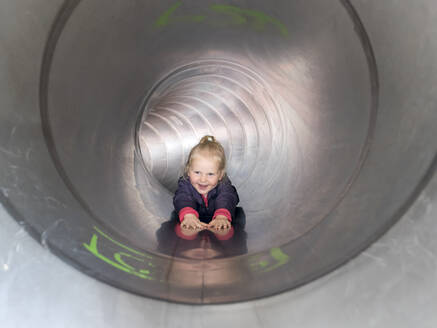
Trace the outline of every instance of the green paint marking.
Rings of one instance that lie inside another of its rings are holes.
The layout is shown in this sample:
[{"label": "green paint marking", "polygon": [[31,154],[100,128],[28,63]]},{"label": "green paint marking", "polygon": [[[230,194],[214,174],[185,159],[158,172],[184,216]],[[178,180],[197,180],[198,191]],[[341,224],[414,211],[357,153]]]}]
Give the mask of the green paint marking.
[{"label": "green paint marking", "polygon": [[[143,269],[139,270],[140,273],[145,275],[149,275],[150,273],[150,271],[146,269]],[[153,280],[155,279],[149,278]]]},{"label": "green paint marking", "polygon": [[97,246],[98,236],[94,233],[91,239],[90,244],[83,243],[83,245],[87,250],[100,259],[109,264],[121,270],[126,272],[130,272],[131,271],[127,268],[111,260],[98,252]]},{"label": "green paint marking", "polygon": [[268,272],[273,270],[285,264],[289,261],[289,257],[287,254],[283,253],[281,249],[279,248],[271,248],[270,250],[270,254],[277,262],[276,264],[264,270],[264,272]]},{"label": "green paint marking", "polygon": [[283,253],[281,249],[279,248],[272,248],[270,251],[271,256],[276,260],[281,263],[285,263],[288,262],[289,258],[289,257],[287,254]]},{"label": "green paint marking", "polygon": [[[245,9],[230,5],[214,4],[208,8],[212,11],[221,15],[226,15],[230,20],[230,24],[235,25],[240,25],[249,24],[256,30],[261,31],[265,29],[268,24],[275,26],[280,32],[282,36],[287,37],[289,34],[288,30],[285,25],[277,19],[259,11],[249,9]],[[178,1],[157,18],[154,25],[158,28],[166,27],[173,23],[200,23],[205,22],[214,25],[214,21],[207,20],[208,16],[204,15],[184,15],[176,16],[174,15],[175,11],[183,5],[182,1]]]},{"label": "green paint marking", "polygon": [[[250,264],[252,270],[256,271],[260,270],[262,272],[268,272],[278,268],[279,267],[289,262],[289,256],[283,252],[280,248],[271,248],[270,251],[270,255],[269,259],[260,259],[260,255],[253,258],[254,262]],[[272,259],[276,261],[272,263]]]},{"label": "green paint marking", "polygon": [[149,265],[147,266],[154,267],[155,267],[155,264],[151,262],[146,263]]},{"label": "green paint marking", "polygon": [[112,242],[117,245],[133,253],[147,258],[151,259],[153,258],[149,255],[135,250],[113,239],[98,228],[94,226],[94,229],[100,234],[104,237]]},{"label": "green paint marking", "polygon": [[211,5],[211,9],[216,12],[221,14],[225,14],[229,16],[234,24],[240,25],[245,24],[247,23],[247,19],[242,13],[240,8],[231,6],[219,5]]},{"label": "green paint marking", "polygon": [[155,25],[157,27],[164,27],[168,25],[169,25],[170,19],[170,18],[173,14],[182,4],[183,3],[179,1],[172,6],[166,11],[156,20]]},{"label": "green paint marking", "polygon": [[203,15],[193,15],[191,16],[181,16],[180,20],[183,21],[187,22],[200,23],[204,21],[207,17]]},{"label": "green paint marking", "polygon": [[98,258],[110,265],[120,270],[130,274],[134,275],[143,279],[152,280],[154,279],[152,278],[147,275],[143,271],[137,272],[136,269],[128,265],[122,261],[119,263],[113,261],[105,256],[99,252],[97,246],[98,238],[99,237],[95,234],[94,233],[89,244],[83,243],[83,246],[91,253]]},{"label": "green paint marking", "polygon": [[114,257],[117,262],[131,270],[136,270],[135,268],[129,265],[124,261],[122,257],[126,257],[137,260],[137,261],[144,262],[144,259],[139,258],[127,253],[122,252],[118,252],[114,254]]},{"label": "green paint marking", "polygon": [[260,261],[259,264],[260,267],[264,268],[268,266],[268,261]]},{"label": "green paint marking", "polygon": [[218,4],[214,5],[211,5],[211,9],[216,12],[226,14],[230,16],[235,24],[244,24],[247,22],[247,18],[252,18],[254,27],[259,30],[263,30],[266,24],[272,24],[280,30],[282,36],[287,37],[289,33],[285,25],[277,19],[267,15],[264,13],[259,11],[247,9],[243,9],[235,6],[227,5],[223,5]]},{"label": "green paint marking", "polygon": [[172,6],[159,17],[158,18],[155,23],[155,27],[165,27],[173,23],[181,22],[184,23],[190,22],[195,23],[200,23],[204,21],[207,17],[204,15],[191,15],[175,16],[173,15],[176,10],[183,4],[179,1]]}]

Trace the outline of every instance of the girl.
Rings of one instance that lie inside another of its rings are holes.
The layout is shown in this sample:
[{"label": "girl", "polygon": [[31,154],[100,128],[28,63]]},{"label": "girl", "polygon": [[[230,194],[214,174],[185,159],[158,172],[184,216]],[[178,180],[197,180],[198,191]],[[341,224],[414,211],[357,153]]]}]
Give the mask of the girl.
[{"label": "girl", "polygon": [[223,229],[229,228],[234,215],[236,206],[239,201],[239,197],[235,188],[227,177],[225,173],[226,160],[224,150],[220,143],[216,141],[213,136],[204,136],[196,146],[192,148],[185,167],[184,176],[179,178],[178,185],[173,201],[174,206],[181,222],[182,228],[197,229],[204,229],[208,228]]}]

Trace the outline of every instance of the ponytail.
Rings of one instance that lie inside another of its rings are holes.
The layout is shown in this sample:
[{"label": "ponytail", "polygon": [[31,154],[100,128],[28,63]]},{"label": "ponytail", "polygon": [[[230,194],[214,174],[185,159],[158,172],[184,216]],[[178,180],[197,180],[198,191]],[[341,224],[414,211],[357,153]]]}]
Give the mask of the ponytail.
[{"label": "ponytail", "polygon": [[214,136],[206,135],[203,137],[202,137],[199,143],[199,145],[204,144],[206,144],[208,142],[213,142],[218,143],[215,138]]}]

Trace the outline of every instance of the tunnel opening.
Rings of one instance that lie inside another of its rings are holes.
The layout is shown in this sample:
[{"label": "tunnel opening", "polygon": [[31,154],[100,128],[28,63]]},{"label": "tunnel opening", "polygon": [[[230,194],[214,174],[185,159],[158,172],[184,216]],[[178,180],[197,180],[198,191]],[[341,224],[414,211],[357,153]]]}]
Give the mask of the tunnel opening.
[{"label": "tunnel opening", "polygon": [[[56,165],[68,187],[90,215],[113,235],[118,235],[135,247],[170,261],[172,270],[178,278],[171,283],[177,288],[184,271],[192,272],[194,267],[215,268],[201,272],[208,275],[216,271],[224,271],[241,258],[230,252],[226,262],[187,263],[160,253],[159,241],[155,232],[170,216],[172,209],[171,198],[189,148],[204,134],[213,134],[223,143],[229,158],[229,176],[238,189],[247,220],[247,262],[259,258],[260,263],[266,262],[260,251],[284,265],[289,257],[283,250],[284,246],[305,236],[323,221],[344,196],[356,176],[365,157],[374,111],[367,56],[363,52],[363,41],[355,32],[353,23],[341,8],[330,8],[324,15],[336,15],[342,28],[332,25],[328,33],[313,34],[322,39],[313,44],[302,42],[298,35],[291,36],[271,29],[254,37],[252,28],[235,31],[233,26],[223,29],[211,24],[201,32],[192,24],[181,24],[182,31],[175,30],[173,24],[157,29],[146,29],[132,39],[140,14],[154,16],[147,6],[134,9],[124,6],[124,14],[133,17],[129,23],[113,26],[107,25],[114,19],[110,8],[101,15],[101,20],[80,25],[93,17],[92,3],[81,2],[60,35],[50,66],[45,126]],[[308,8],[296,5],[294,23],[307,26],[311,13]],[[314,33],[324,28],[320,17],[314,20]],[[117,258],[134,268],[135,257]],[[139,107],[135,105],[145,88],[147,95]],[[160,53],[146,45],[158,41]],[[200,33],[196,38],[181,37],[182,33]],[[325,85],[319,82],[328,79],[336,80],[335,84]],[[323,56],[317,53],[317,46],[324,46]],[[238,46],[242,38],[248,38],[243,48]],[[211,32],[214,36],[214,43],[208,42]],[[110,51],[116,45],[124,51]],[[67,67],[64,60],[68,54],[70,61]],[[165,44],[166,39],[175,40],[173,44]],[[337,38],[341,28],[343,37]],[[78,41],[84,46],[75,47]]]},{"label": "tunnel opening", "polygon": [[[313,17],[311,8],[296,3],[282,12],[293,13],[294,21],[277,13],[278,20],[294,23],[286,30],[295,32],[293,36],[271,28],[261,29],[256,35],[250,25],[236,30],[234,25],[218,28],[213,24],[200,31],[195,24],[176,21],[177,30],[173,24],[140,30],[137,25],[144,16],[158,17],[163,7],[153,8],[141,5],[137,8],[125,7],[116,15],[132,18],[120,24],[111,24],[116,7],[106,8],[97,20],[93,19],[96,8],[91,2],[80,2],[60,34],[50,59],[47,75],[47,104],[44,108],[46,136],[56,165],[68,187],[85,210],[99,225],[95,228],[132,249],[138,249],[161,259],[161,266],[170,267],[175,278],[166,282],[177,290],[185,288],[179,279],[199,266],[204,267],[203,276],[225,271],[238,262],[239,281],[250,272],[267,272],[286,265],[291,253],[285,251],[289,246],[299,251],[303,245],[313,244],[312,233],[332,212],[344,197],[358,175],[367,153],[375,115],[373,77],[366,51],[368,46],[355,29],[355,22],[341,6],[319,8],[322,17]],[[158,228],[171,217],[172,195],[188,150],[202,134],[214,134],[224,145],[229,157],[229,176],[238,189],[247,220],[245,257],[232,252],[218,259],[203,258],[207,263],[192,263],[160,251]],[[214,292],[223,296],[236,281],[222,282],[218,291],[211,280]],[[127,268],[134,268],[138,256],[116,257]],[[87,243],[86,249],[91,252],[99,244]],[[336,24],[326,23],[331,15],[336,16]],[[317,42],[305,42],[309,33]],[[272,267],[263,267],[273,260]],[[297,274],[307,270],[303,266]],[[336,81],[326,85],[325,80]]]}]

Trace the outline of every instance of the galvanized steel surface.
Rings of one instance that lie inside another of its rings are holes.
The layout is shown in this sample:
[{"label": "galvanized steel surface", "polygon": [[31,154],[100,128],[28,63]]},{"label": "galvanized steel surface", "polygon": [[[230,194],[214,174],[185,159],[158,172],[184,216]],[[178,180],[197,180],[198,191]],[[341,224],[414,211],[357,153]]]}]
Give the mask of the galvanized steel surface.
[{"label": "galvanized steel surface", "polygon": [[[93,276],[134,293],[180,302],[205,303],[236,301],[271,295],[297,286],[326,273],[359,253],[394,223],[433,174],[437,144],[433,131],[437,120],[436,43],[433,39],[435,7],[429,0],[396,7],[394,2],[368,5],[362,2],[282,1],[272,5],[263,1],[236,2],[232,5],[209,2],[106,2],[86,1],[65,1],[56,17],[44,9],[31,8],[31,12],[48,18],[33,39],[8,22],[3,46],[6,77],[2,88],[0,180],[2,202],[45,244]],[[239,192],[246,219],[245,231],[246,255],[191,260],[162,253],[157,232],[172,212],[171,197],[189,150],[203,134],[213,134],[224,144],[229,160],[228,173]],[[389,25],[378,15],[368,14],[382,11],[392,18]],[[12,12],[21,6],[8,3]],[[403,9],[411,13],[402,17]]]}]

